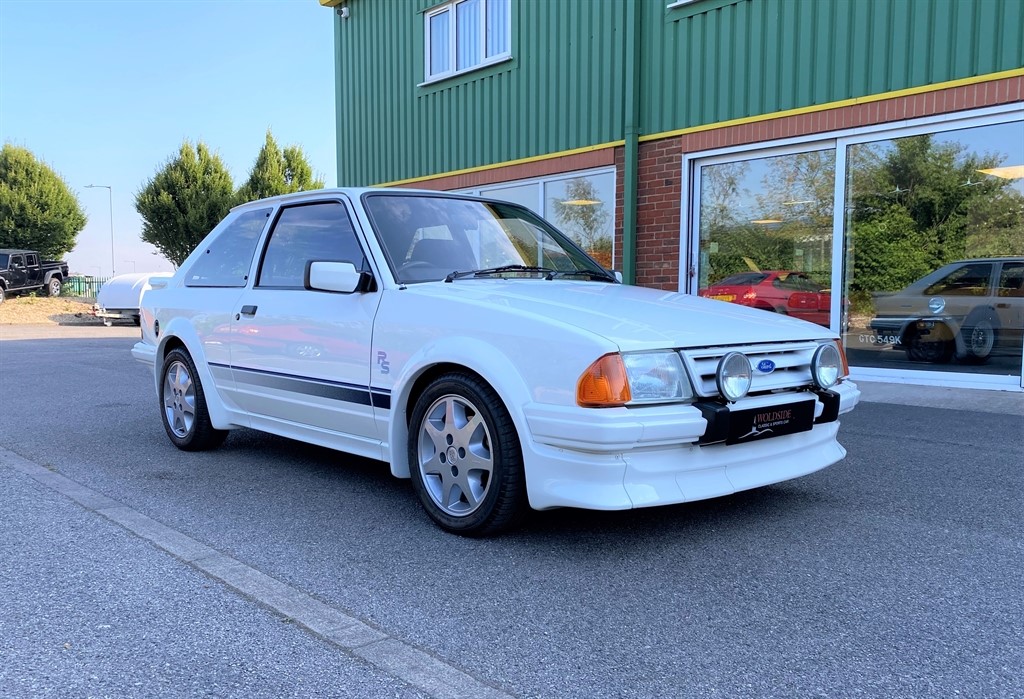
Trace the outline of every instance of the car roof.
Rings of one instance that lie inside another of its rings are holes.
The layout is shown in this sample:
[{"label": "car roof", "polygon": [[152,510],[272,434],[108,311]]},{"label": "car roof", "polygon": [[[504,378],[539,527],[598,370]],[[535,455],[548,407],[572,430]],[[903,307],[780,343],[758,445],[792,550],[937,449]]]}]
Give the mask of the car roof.
[{"label": "car roof", "polygon": [[38,254],[38,252],[34,250],[16,249],[0,249],[0,254]]},{"label": "car roof", "polygon": [[326,196],[341,194],[356,199],[367,193],[378,194],[399,194],[404,195],[417,194],[484,201],[493,201],[490,198],[461,193],[427,189],[421,189],[398,187],[337,187],[303,191],[275,196],[236,205],[232,210],[314,199],[320,199]]},{"label": "car roof", "polygon": [[949,263],[947,265],[967,263],[992,262],[1024,262],[1024,257],[1014,256],[1007,256],[1005,257],[973,258],[969,259],[957,260]]}]

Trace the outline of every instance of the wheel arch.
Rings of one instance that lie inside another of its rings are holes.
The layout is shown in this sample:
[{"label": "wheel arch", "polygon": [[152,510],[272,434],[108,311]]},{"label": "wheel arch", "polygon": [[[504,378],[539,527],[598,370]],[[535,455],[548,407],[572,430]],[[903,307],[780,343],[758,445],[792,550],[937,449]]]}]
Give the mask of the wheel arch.
[{"label": "wheel arch", "polygon": [[213,427],[217,429],[229,429],[238,425],[231,419],[228,411],[225,407],[201,348],[201,342],[187,322],[175,319],[180,322],[172,321],[167,329],[161,328],[161,337],[157,346],[154,365],[154,378],[156,394],[160,395],[163,376],[163,366],[167,356],[172,350],[179,348],[188,353],[196,367],[206,398],[206,405]]},{"label": "wheel arch", "polygon": [[416,401],[434,380],[448,373],[461,372],[472,374],[494,391],[510,415],[522,450],[526,453],[524,439],[526,424],[522,406],[530,401],[530,392],[509,358],[497,348],[477,340],[459,338],[446,342],[445,346],[434,346],[431,351],[408,363],[392,394],[388,441],[390,446],[389,464],[393,475],[400,478],[410,478],[410,470],[406,449],[413,407]]},{"label": "wheel arch", "polygon": [[[956,355],[958,359],[971,359],[971,352],[964,334],[971,334],[976,324],[981,321],[988,321],[991,327],[993,346],[997,343],[1002,330],[998,314],[993,306],[987,305],[974,308],[967,315],[955,333]],[[979,357],[978,359],[987,359],[987,353],[984,357]]]}]

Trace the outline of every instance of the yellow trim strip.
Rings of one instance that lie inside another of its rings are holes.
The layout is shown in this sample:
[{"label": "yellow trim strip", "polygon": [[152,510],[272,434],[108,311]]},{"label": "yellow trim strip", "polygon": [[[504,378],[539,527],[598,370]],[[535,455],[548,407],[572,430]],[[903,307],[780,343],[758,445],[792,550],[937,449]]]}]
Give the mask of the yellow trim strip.
[{"label": "yellow trim strip", "polygon": [[717,129],[800,115],[914,95],[1014,77],[1024,76],[1024,68],[1020,68],[996,73],[887,92],[861,97],[781,111],[757,116],[741,118],[642,136],[639,140],[643,142]]},{"label": "yellow trim strip", "polygon": [[474,167],[432,175],[410,178],[386,183],[370,185],[374,187],[386,187],[412,183],[495,169],[541,161],[584,153],[591,152],[624,145],[624,140],[610,142],[537,156],[527,157],[495,164]]},{"label": "yellow trim strip", "polygon": [[[1024,76],[1024,67],[1000,72],[882,93],[839,101],[702,125],[642,136],[639,141],[644,142],[722,128],[799,115],[937,91],[1008,78]],[[569,150],[447,172],[372,185],[376,187],[395,186],[496,169],[605,149],[625,145],[624,139]]]}]

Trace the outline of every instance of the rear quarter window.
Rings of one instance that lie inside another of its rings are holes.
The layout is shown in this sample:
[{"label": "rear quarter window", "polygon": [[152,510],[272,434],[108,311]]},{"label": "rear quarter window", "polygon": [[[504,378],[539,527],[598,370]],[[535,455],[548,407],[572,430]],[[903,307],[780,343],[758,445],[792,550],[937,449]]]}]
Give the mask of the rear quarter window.
[{"label": "rear quarter window", "polygon": [[185,285],[189,287],[245,287],[254,254],[262,232],[273,208],[265,208],[242,213],[232,220],[225,219],[224,229],[208,237],[202,244],[204,248],[201,254],[192,264],[185,278]]}]

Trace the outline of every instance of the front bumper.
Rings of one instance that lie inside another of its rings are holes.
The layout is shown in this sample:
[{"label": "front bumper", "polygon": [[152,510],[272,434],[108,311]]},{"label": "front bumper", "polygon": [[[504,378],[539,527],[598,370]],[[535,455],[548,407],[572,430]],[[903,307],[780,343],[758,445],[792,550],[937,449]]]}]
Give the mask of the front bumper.
[{"label": "front bumper", "polygon": [[[810,430],[741,444],[699,444],[710,424],[696,406],[660,406],[656,408],[593,410],[531,405],[525,411],[532,438],[524,447],[527,487],[531,506],[537,510],[563,506],[605,510],[616,510],[687,502],[716,497],[809,474],[843,459],[846,452],[836,439],[839,421],[816,422]],[[827,419],[826,411],[849,412],[859,400],[860,392],[853,382],[846,381],[831,390],[837,396],[831,409],[828,401],[815,400],[815,420]],[[752,397],[735,405],[737,409],[780,407],[814,395],[803,392]]]}]

